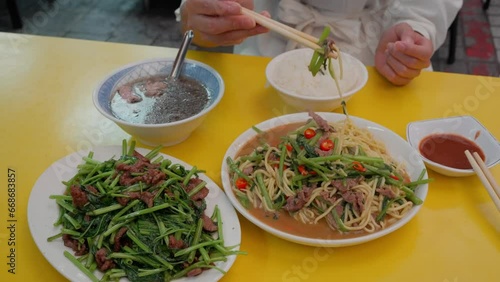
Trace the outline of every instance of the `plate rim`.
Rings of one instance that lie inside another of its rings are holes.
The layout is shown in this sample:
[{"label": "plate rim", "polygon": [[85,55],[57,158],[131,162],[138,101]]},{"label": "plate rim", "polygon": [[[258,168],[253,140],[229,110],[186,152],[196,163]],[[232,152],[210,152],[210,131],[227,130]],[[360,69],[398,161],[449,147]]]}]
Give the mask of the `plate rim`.
[{"label": "plate rim", "polygon": [[[272,227],[259,220],[249,213],[241,204],[235,196],[230,186],[228,167],[226,160],[231,154],[233,150],[238,151],[246,142],[241,142],[244,136],[249,134],[254,137],[257,134],[251,127],[240,134],[231,144],[228,148],[224,156],[221,168],[221,175],[222,185],[228,198],[239,213],[253,224],[265,231],[273,235],[286,240],[304,245],[324,247],[336,247],[356,245],[377,239],[393,232],[407,224],[419,212],[425,202],[428,191],[428,185],[427,183],[420,186],[418,191],[420,195],[419,198],[424,202],[420,205],[415,206],[409,211],[407,215],[393,224],[386,228],[367,235],[353,238],[341,239],[323,239],[311,238],[290,234]],[[365,123],[371,132],[377,129],[387,132],[397,138],[399,142],[406,144],[407,150],[411,152],[417,159],[419,167],[425,170],[424,178],[428,178],[428,171],[421,157],[407,141],[393,131],[375,122],[362,118],[350,115],[350,118],[356,123],[360,122]],[[263,121],[254,126],[264,131],[286,124],[282,122],[297,122],[304,121],[310,118],[308,112],[303,112],[279,116]],[[315,112],[320,116],[330,122],[342,120],[346,116],[343,114],[329,112]],[[249,139],[245,137],[245,141]]]},{"label": "plate rim", "polygon": [[[122,147],[115,145],[105,145],[101,146],[97,146],[68,154],[55,161],[42,172],[34,183],[29,195],[27,207],[27,221],[31,236],[38,250],[51,266],[60,274],[70,281],[79,281],[86,282],[91,280],[65,257],[62,250],[66,250],[72,252],[70,248],[66,247],[60,242],[47,242],[48,236],[42,232],[37,236],[37,231],[34,222],[37,210],[34,203],[43,201],[35,196],[42,194],[46,196],[44,202],[51,203],[54,201],[48,196],[64,191],[64,186],[59,179],[53,179],[50,181],[60,187],[47,189],[47,191],[43,191],[42,183],[46,177],[50,177],[55,167],[65,161],[70,161],[71,158],[78,158],[78,164],[82,163],[81,158],[91,152],[98,152],[97,155],[102,154],[108,154],[103,158],[119,157],[121,154]],[[228,221],[232,224],[223,224],[224,235],[226,245],[237,246],[232,250],[239,250],[241,245],[242,237],[241,223],[235,210],[224,191],[219,185],[204,173],[198,173],[199,177],[208,183],[206,186],[210,192],[206,199],[207,203],[207,209],[213,210],[214,205],[223,203],[225,212],[221,214],[224,222]],[[193,277],[184,277],[174,280],[175,282],[189,281],[218,281],[225,275],[214,268],[204,271],[205,275],[201,274]],[[175,164],[180,164],[189,169],[194,166],[171,155],[160,152],[158,154],[170,160]],[[227,261],[219,263],[222,265],[221,269],[228,272],[235,262],[238,255],[228,255]],[[57,257],[47,257],[46,252],[54,247],[62,249]],[[134,149],[142,154],[146,154],[152,150],[139,147]],[[56,219],[54,218],[47,218],[47,223],[52,226]],[[72,167],[72,171],[71,176],[76,172],[76,167]],[[100,275],[98,277],[102,276],[100,270],[93,272]],[[94,155],[94,158],[102,161],[99,156]],[[58,208],[54,202],[51,206]],[[229,245],[226,241],[231,237]],[[119,281],[130,281],[127,279],[122,279]],[[213,201],[213,205],[209,204]],[[53,243],[58,245],[51,245]]]}]

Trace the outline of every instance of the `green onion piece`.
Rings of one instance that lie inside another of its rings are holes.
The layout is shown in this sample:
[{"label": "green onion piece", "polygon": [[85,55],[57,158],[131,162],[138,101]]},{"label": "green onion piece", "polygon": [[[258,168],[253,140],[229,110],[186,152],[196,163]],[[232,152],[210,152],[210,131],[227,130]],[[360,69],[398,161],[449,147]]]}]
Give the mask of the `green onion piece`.
[{"label": "green onion piece", "polygon": [[156,147],[144,156],[148,159],[151,160],[157,156],[162,148],[162,146],[160,145]]},{"label": "green onion piece", "polygon": [[77,213],[77,210],[70,204],[61,199],[56,199],[56,203],[63,208],[71,213]]},{"label": "green onion piece", "polygon": [[129,156],[133,156],[135,150],[135,146],[136,144],[135,140],[131,140],[127,155]]},{"label": "green onion piece", "polygon": [[196,166],[193,166],[192,168],[184,178],[183,183],[183,185],[187,185],[189,181],[196,172],[197,170]]},{"label": "green onion piece", "polygon": [[385,196],[382,203],[382,207],[381,211],[376,218],[376,221],[379,222],[384,219],[385,215],[386,215],[387,211],[390,206],[394,201],[394,199],[390,200],[386,197]]},{"label": "green onion piece", "polygon": [[286,146],[283,145],[281,149],[279,164],[278,170],[279,182],[282,188],[283,186],[284,188],[284,176],[283,178],[284,170],[284,162],[286,154]]},{"label": "green onion piece", "polygon": [[[197,245],[199,242],[203,226],[203,219],[201,218],[199,218],[197,223],[195,232],[191,245]],[[187,260],[188,263],[192,263],[195,257],[196,251],[193,251],[189,253]]]},{"label": "green onion piece", "polygon": [[252,182],[250,178],[240,170],[234,162],[230,157],[226,157],[228,158],[226,160],[230,168],[230,170],[234,172],[238,175],[244,179],[249,183]]},{"label": "green onion piece", "polygon": [[64,256],[67,258],[81,271],[92,281],[95,282],[99,282],[100,280],[88,269],[78,260],[72,254],[67,251],[64,251]]},{"label": "green onion piece", "polygon": [[222,240],[213,240],[211,241],[207,241],[200,243],[196,245],[193,245],[187,248],[183,249],[179,251],[174,254],[174,257],[178,257],[184,255],[185,255],[202,247],[204,247],[214,245],[221,243],[223,243]]},{"label": "green onion piece", "polygon": [[81,228],[81,224],[75,219],[67,213],[63,214],[64,218],[68,220],[75,229],[79,229]]},{"label": "green onion piece", "polygon": [[122,156],[128,155],[127,154],[127,142],[124,138],[122,141]]},{"label": "green onion piece", "polygon": [[133,212],[123,216],[119,217],[116,221],[119,221],[128,219],[132,218],[146,214],[154,212],[158,210],[159,210],[170,207],[172,205],[169,203],[165,203],[160,205],[145,209]]},{"label": "green onion piece", "polygon": [[135,234],[135,232],[129,229],[125,234],[126,234],[126,236],[130,238],[139,248],[148,253],[150,253],[152,252],[150,248],[139,239]]},{"label": "green onion piece", "polygon": [[85,213],[88,215],[95,216],[110,212],[116,210],[123,208],[123,206],[119,204],[116,204],[102,208],[96,209],[92,211]]},{"label": "green onion piece", "polygon": [[48,238],[47,239],[48,242],[52,242],[54,240],[63,236],[63,233],[59,233],[59,234],[54,235]]},{"label": "green onion piece", "polygon": [[419,205],[423,203],[423,202],[421,199],[416,196],[412,190],[405,186],[401,186],[400,189],[406,194],[406,198],[411,201],[414,203],[412,204]]},{"label": "green onion piece", "polygon": [[189,198],[190,197],[194,195],[200,191],[205,187],[207,183],[204,181],[201,182],[188,193]]},{"label": "green onion piece", "polygon": [[257,173],[256,175],[257,181],[257,185],[260,190],[261,194],[262,194],[267,205],[270,209],[274,210],[274,207],[270,197],[264,183],[263,178],[261,173]]},{"label": "green onion piece", "polygon": [[343,232],[348,232],[348,230],[340,218],[335,209],[334,207],[331,212],[332,212],[333,217],[338,226],[339,230]]}]

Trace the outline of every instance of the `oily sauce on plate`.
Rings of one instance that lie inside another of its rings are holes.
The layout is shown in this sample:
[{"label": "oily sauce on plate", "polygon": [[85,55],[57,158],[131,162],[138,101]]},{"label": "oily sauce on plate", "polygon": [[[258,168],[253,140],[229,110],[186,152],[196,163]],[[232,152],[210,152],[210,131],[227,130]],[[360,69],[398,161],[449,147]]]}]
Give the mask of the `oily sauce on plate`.
[{"label": "oily sauce on plate", "polygon": [[464,152],[468,150],[472,153],[476,151],[484,162],[485,158],[485,155],[481,148],[473,141],[457,134],[443,133],[445,134],[432,134],[427,136],[422,139],[419,145],[419,150],[424,157],[432,161],[440,164],[446,166],[458,169],[472,169],[472,168]]},{"label": "oily sauce on plate", "polygon": [[303,223],[293,217],[286,211],[281,210],[276,215],[265,211],[259,208],[251,208],[247,211],[260,221],[271,227],[286,233],[307,238],[329,240],[354,238],[369,234],[369,233],[363,230],[357,231],[353,231],[346,233],[341,233],[331,229],[323,219],[316,224],[311,224]]}]

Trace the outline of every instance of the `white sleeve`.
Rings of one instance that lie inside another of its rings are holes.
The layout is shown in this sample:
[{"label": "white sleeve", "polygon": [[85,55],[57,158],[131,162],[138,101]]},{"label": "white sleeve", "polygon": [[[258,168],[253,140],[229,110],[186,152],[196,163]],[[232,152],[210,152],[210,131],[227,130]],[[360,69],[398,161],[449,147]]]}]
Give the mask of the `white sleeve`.
[{"label": "white sleeve", "polygon": [[443,43],[446,38],[448,28],[455,18],[463,3],[463,0],[400,0],[393,2],[395,6],[401,6],[391,8],[392,11],[396,11],[393,18],[393,25],[403,22],[408,23],[416,31],[420,33],[427,38],[430,39],[433,44],[434,50],[437,50]]},{"label": "white sleeve", "polygon": [[182,0],[179,7],[175,10],[176,21],[179,22],[181,21],[180,7],[184,4],[184,2],[188,1],[186,0]]}]

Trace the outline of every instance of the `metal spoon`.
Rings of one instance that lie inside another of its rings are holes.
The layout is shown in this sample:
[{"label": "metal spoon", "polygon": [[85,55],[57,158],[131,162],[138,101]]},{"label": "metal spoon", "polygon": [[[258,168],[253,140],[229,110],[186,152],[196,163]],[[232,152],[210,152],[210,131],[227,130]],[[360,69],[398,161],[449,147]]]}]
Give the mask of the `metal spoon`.
[{"label": "metal spoon", "polygon": [[188,49],[191,42],[194,36],[194,32],[191,30],[187,30],[189,31],[186,31],[183,37],[182,43],[175,59],[172,68],[169,78],[172,79],[177,79],[179,75],[181,69]]}]

